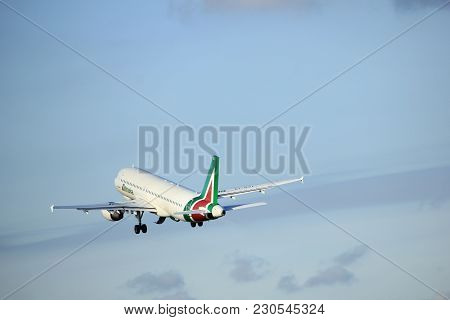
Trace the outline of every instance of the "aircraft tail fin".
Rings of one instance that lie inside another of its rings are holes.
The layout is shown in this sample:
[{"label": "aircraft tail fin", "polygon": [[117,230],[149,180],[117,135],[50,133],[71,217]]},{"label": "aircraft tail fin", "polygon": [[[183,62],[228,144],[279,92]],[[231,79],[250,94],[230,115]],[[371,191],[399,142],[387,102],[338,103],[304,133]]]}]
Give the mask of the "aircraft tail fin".
[{"label": "aircraft tail fin", "polygon": [[211,210],[213,206],[217,204],[218,198],[219,167],[219,157],[214,155],[212,158],[206,181],[205,181],[203,189],[200,195],[190,200],[184,209],[185,211],[192,210],[197,210],[203,208],[207,210]]}]

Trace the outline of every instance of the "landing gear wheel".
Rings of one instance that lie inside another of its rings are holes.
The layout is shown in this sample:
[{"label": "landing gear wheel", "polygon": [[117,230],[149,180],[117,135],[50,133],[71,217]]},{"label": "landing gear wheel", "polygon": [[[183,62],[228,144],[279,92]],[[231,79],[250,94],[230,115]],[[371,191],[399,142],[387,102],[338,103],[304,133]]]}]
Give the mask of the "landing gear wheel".
[{"label": "landing gear wheel", "polygon": [[196,227],[196,223],[195,222],[191,222],[191,226],[192,228]]},{"label": "landing gear wheel", "polygon": [[146,224],[141,224],[144,211],[136,211],[135,216],[137,218],[138,222],[138,224],[134,226],[134,230],[135,234],[139,234],[140,232],[145,233],[147,233],[147,228]]},{"label": "landing gear wheel", "polygon": [[198,225],[200,227],[204,226],[203,225],[203,222],[199,222]]}]

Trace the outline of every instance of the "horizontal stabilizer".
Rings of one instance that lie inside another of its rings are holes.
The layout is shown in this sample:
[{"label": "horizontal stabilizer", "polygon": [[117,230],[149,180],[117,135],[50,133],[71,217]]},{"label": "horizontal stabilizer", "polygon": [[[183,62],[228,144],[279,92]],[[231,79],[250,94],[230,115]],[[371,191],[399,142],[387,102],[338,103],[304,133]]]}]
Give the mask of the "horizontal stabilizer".
[{"label": "horizontal stabilizer", "polygon": [[208,220],[207,213],[208,215],[208,211],[202,210],[192,210],[188,211],[184,211],[171,214],[172,217],[178,220],[184,221],[187,222],[197,222],[204,221]]},{"label": "horizontal stabilizer", "polygon": [[220,198],[233,198],[236,196],[255,192],[259,192],[263,193],[267,190],[280,186],[297,182],[303,183],[303,177],[298,178],[271,182],[258,185],[243,187],[225,190],[217,192]]},{"label": "horizontal stabilizer", "polygon": [[259,203],[242,204],[226,206],[223,207],[225,211],[238,210],[250,208],[266,205],[268,204],[264,202],[257,202]]}]

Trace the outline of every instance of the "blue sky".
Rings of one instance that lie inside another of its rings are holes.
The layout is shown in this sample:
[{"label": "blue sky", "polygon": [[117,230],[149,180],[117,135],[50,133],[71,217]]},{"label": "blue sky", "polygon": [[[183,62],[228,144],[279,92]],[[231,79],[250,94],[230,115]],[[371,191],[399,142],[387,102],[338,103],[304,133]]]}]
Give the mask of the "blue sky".
[{"label": "blue sky", "polygon": [[[261,125],[438,7],[443,1],[396,0],[376,1],[313,1],[175,0],[171,1],[103,2],[9,1],[13,7],[190,125]],[[449,242],[450,90],[450,43],[446,32],[450,23],[448,6],[283,116],[272,124],[313,128],[303,149],[311,170],[302,186],[288,186],[287,190],[437,290],[448,295],[450,291]],[[49,215],[50,203],[86,203],[121,199],[112,186],[117,170],[137,162],[137,134],[139,125],[176,126],[176,121],[2,5],[0,9],[0,96],[2,115],[0,119],[2,220],[0,226],[1,290],[2,297],[75,248],[111,225],[99,215],[70,212]],[[163,298],[231,299],[236,298],[288,299],[325,298],[435,299],[439,296],[279,190],[273,190],[264,199],[270,205],[236,214],[193,231],[189,225],[170,223],[151,227],[150,236],[136,237],[131,231],[134,221],[126,220],[28,286],[16,293],[12,298],[134,299]],[[266,182],[260,176],[237,173],[221,176],[221,188]],[[196,190],[202,186],[204,177],[195,174],[183,183]],[[176,182],[185,176],[173,173],[167,176]],[[287,173],[270,179],[291,178]],[[251,200],[262,200],[263,196],[250,196]],[[224,158],[223,148],[216,151]],[[154,217],[145,218],[149,225]]]}]

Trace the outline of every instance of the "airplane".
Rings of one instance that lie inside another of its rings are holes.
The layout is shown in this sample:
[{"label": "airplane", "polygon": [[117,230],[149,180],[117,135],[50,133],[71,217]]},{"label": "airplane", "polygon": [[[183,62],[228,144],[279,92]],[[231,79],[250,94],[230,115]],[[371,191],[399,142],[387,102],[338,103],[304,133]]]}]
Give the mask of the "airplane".
[{"label": "airplane", "polygon": [[218,202],[219,198],[234,198],[239,195],[255,192],[263,193],[270,188],[296,182],[303,182],[303,177],[251,186],[218,191],[219,173],[219,156],[213,156],[206,180],[201,194],[192,190],[138,168],[126,168],[119,171],[114,181],[115,189],[124,196],[127,201],[123,202],[110,202],[97,204],[79,205],[51,205],[51,212],[60,209],[75,209],[87,213],[92,210],[100,210],[103,216],[107,220],[116,222],[124,218],[124,214],[133,214],[139,222],[134,227],[134,233],[147,233],[147,225],[142,223],[143,213],[147,212],[157,215],[159,219],[154,223],[161,224],[168,218],[177,222],[181,221],[190,223],[192,227],[203,226],[204,221],[211,221],[224,217],[227,212],[266,205],[262,202],[221,206]]}]

